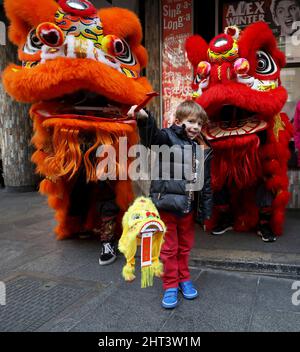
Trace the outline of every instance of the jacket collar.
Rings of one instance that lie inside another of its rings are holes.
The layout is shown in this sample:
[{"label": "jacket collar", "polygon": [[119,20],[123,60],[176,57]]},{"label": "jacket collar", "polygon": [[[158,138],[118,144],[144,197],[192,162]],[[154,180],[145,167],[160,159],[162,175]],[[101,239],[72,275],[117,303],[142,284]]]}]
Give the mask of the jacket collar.
[{"label": "jacket collar", "polygon": [[[187,135],[186,130],[186,125],[184,124],[181,126],[179,126],[175,124],[174,124],[169,128],[174,131],[178,137],[182,139],[189,140],[190,142],[190,140]],[[210,143],[207,139],[203,133],[201,133],[201,136],[204,141],[211,150],[212,148],[212,147]]]},{"label": "jacket collar", "polygon": [[186,133],[186,127],[184,123],[182,126],[179,126],[175,124],[173,124],[170,128],[178,137],[182,139],[189,140],[189,139]]}]

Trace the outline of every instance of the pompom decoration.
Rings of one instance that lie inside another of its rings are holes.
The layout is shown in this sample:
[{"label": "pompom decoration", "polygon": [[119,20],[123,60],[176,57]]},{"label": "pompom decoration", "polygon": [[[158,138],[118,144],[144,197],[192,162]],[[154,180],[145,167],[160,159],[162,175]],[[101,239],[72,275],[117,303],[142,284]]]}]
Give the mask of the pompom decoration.
[{"label": "pompom decoration", "polygon": [[249,72],[250,68],[250,64],[248,60],[244,58],[240,58],[236,60],[234,64],[234,70],[236,73],[241,75],[246,74]]},{"label": "pompom decoration", "polygon": [[37,27],[36,34],[39,40],[44,44],[50,47],[58,47],[62,46],[65,40],[65,36],[63,32],[58,26],[53,23],[49,22],[46,22],[41,24]]},{"label": "pompom decoration", "polygon": [[228,26],[230,27],[226,27],[224,33],[231,36],[234,40],[238,40],[240,35],[240,29],[236,26]]},{"label": "pompom decoration", "polygon": [[116,36],[114,35],[108,35],[103,38],[101,43],[102,47],[103,50],[108,54],[112,56],[119,56],[123,54],[125,50],[124,44],[122,40]]},{"label": "pompom decoration", "polygon": [[197,69],[197,73],[201,78],[205,78],[209,76],[211,69],[211,64],[205,61],[201,61],[203,62],[200,62]]}]

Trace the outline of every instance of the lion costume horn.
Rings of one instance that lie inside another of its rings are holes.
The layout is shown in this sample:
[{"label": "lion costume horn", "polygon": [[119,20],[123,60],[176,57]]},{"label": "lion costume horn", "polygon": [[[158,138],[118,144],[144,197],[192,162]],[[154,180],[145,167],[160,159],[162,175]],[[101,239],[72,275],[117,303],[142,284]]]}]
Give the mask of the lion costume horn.
[{"label": "lion costume horn", "polygon": [[162,221],[157,210],[152,201],[148,198],[141,197],[136,199],[123,218],[123,233],[119,243],[119,249],[124,255],[126,259],[126,264],[123,269],[122,273],[125,280],[130,282],[135,279],[135,257],[139,244],[141,247],[141,287],[145,288],[153,285],[153,280],[154,276],[161,277],[163,273],[163,266],[159,259],[161,248],[166,230],[166,226]]}]

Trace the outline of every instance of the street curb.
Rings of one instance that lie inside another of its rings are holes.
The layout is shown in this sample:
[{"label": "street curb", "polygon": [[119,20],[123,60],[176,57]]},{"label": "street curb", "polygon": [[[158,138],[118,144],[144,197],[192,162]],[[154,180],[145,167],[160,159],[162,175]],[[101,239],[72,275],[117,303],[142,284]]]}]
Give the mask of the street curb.
[{"label": "street curb", "polygon": [[265,274],[279,275],[290,276],[300,276],[300,265],[288,264],[280,263],[262,262],[258,262],[243,260],[230,260],[226,259],[222,260],[218,259],[192,258],[190,260],[190,265],[197,268],[202,268],[204,267],[214,269],[234,271],[249,272]]}]

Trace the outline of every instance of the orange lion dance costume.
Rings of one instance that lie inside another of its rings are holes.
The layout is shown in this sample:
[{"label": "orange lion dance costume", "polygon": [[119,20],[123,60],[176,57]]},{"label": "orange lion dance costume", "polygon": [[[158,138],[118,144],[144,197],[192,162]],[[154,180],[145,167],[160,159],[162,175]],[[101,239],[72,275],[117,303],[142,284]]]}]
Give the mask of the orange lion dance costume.
[{"label": "orange lion dance costume", "polygon": [[[141,44],[142,36],[141,24],[135,14],[125,9],[117,8],[102,9],[97,11],[90,1],[82,0],[5,0],[5,9],[11,24],[9,32],[10,40],[18,46],[19,58],[22,62],[22,67],[12,64],[4,70],[3,79],[5,88],[12,97],[21,102],[33,103],[31,110],[31,117],[34,123],[34,136],[32,141],[36,148],[32,160],[37,166],[37,172],[45,177],[40,186],[40,191],[48,196],[50,206],[56,210],[57,227],[56,232],[58,239],[64,239],[76,234],[96,229],[100,236],[110,237],[114,235],[116,218],[121,222],[122,216],[134,198],[130,181],[98,182],[99,178],[106,171],[97,169],[99,162],[96,152],[100,145],[113,146],[118,151],[120,137],[127,137],[128,148],[137,142],[135,122],[128,120],[126,114],[130,106],[140,103],[152,88],[146,78],[140,77],[140,73],[147,63],[147,52]],[[117,173],[124,172],[124,165],[117,160]]]},{"label": "orange lion dance costume", "polygon": [[194,35],[187,40],[186,47],[189,59],[194,67],[196,75],[193,85],[195,100],[207,110],[211,122],[204,132],[214,148],[214,155],[212,171],[213,187],[216,196],[225,191],[227,202],[216,202],[215,213],[209,227],[214,227],[222,215],[231,213],[233,226],[236,231],[249,231],[265,224],[277,236],[282,234],[286,207],[289,200],[287,166],[289,155],[288,143],[292,135],[292,127],[286,114],[280,113],[287,99],[287,94],[280,81],[280,71],[285,65],[285,55],[278,50],[275,37],[266,23],[258,22],[248,27],[241,34],[237,27],[227,27],[224,33],[214,38],[208,45],[201,36]]}]

